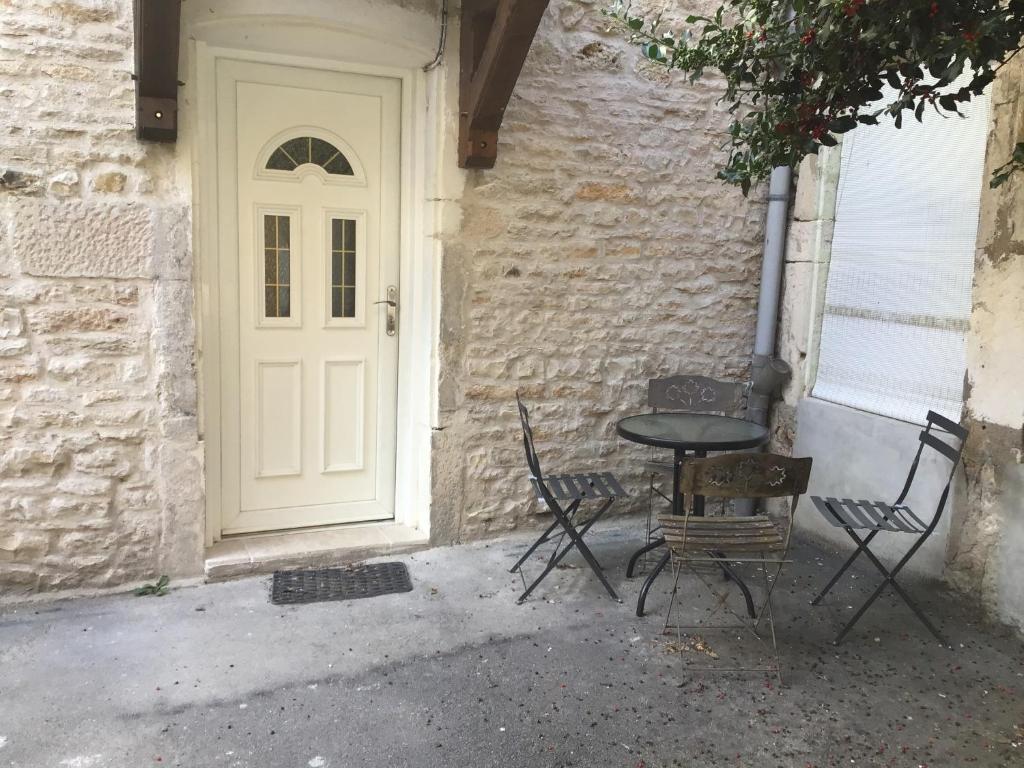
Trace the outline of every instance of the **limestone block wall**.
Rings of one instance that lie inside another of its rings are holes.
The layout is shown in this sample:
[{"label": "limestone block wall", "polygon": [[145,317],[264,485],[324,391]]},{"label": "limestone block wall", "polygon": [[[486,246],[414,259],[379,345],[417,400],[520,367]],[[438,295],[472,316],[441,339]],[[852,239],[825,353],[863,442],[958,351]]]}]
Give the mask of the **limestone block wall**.
[{"label": "limestone block wall", "polygon": [[643,62],[600,17],[600,3],[552,0],[504,118],[496,168],[469,174],[462,200],[462,222],[446,243],[442,281],[440,420],[434,456],[434,537],[442,541],[472,538],[540,524],[530,497],[513,395],[518,386],[531,408],[544,469],[600,468],[615,470],[635,495],[618,509],[647,508],[640,469],[646,450],[625,444],[613,431],[617,419],[644,409],[648,377],[691,371],[735,379],[748,375],[760,269],[763,205],[757,190],[747,200],[714,178],[728,116],[716,102],[719,92],[712,81],[693,86]]},{"label": "limestone block wall", "polygon": [[150,578],[157,573],[198,574],[201,565],[202,473],[197,440],[189,206],[172,173],[173,148],[140,143],[135,140],[131,0],[7,0],[0,8],[0,418],[0,592],[5,596],[49,588],[93,588]]},{"label": "limestone block wall", "polygon": [[[693,86],[648,64],[605,24],[597,0],[552,0],[505,119],[496,168],[465,173],[442,169],[454,181],[446,193],[437,360],[439,418],[432,458],[432,535],[436,542],[452,542],[539,524],[528,496],[513,396],[518,385],[533,408],[542,455],[548,469],[602,467],[616,470],[636,495],[621,510],[645,506],[639,467],[646,450],[624,444],[613,434],[616,419],[643,409],[646,379],[687,370],[733,379],[747,376],[758,287],[763,204],[756,190],[749,201],[714,179],[728,116],[715,102],[720,91],[712,81]],[[177,578],[202,572],[204,500],[192,247],[192,201],[187,148],[138,143],[134,136],[131,0],[0,0],[0,598],[46,589],[99,588],[169,574]],[[336,15],[337,4],[305,3],[293,13]],[[445,66],[457,68],[457,2]],[[453,149],[457,107],[453,99],[444,144]],[[382,17],[408,0],[380,0]],[[425,2],[435,17],[427,29],[434,40],[437,2]],[[697,1],[687,10],[700,11],[714,3]],[[676,10],[675,0],[649,0]]]}]

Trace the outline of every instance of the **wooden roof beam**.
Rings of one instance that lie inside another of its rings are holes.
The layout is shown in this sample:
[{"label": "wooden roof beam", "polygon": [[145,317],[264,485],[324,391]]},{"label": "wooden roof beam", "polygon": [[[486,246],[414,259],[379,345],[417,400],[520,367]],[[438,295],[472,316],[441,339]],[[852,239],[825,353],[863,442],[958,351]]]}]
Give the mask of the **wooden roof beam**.
[{"label": "wooden roof beam", "polygon": [[136,104],[136,136],[140,139],[164,142],[175,142],[177,137],[177,105],[180,20],[180,0],[134,0],[134,37]]},{"label": "wooden roof beam", "polygon": [[486,8],[477,0],[464,0],[461,21],[460,58],[460,109],[459,166],[465,168],[492,168],[496,160],[498,131],[515,85],[549,0],[499,0],[494,8]]}]

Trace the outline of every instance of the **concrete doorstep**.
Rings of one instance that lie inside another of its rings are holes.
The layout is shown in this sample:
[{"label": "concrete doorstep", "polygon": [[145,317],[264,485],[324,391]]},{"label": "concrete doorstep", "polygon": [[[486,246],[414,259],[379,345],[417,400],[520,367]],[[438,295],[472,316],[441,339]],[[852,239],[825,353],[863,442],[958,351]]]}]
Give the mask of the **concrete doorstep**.
[{"label": "concrete doorstep", "polygon": [[[933,583],[906,585],[955,643],[952,649],[940,647],[901,603],[882,597],[841,647],[831,645],[832,636],[877,583],[877,575],[856,569],[818,609],[806,603],[842,562],[838,555],[801,541],[774,594],[786,686],[763,674],[695,673],[687,666],[758,661],[762,646],[741,632],[709,630],[683,637],[662,634],[671,578],[663,575],[648,598],[649,616],[637,619],[634,610],[640,579],[624,579],[625,561],[639,543],[640,523],[590,533],[593,549],[625,603],[611,601],[577,555],[570,555],[525,605],[515,605],[523,581],[506,571],[531,540],[527,536],[395,556],[410,568],[415,591],[370,599],[294,606],[271,605],[268,576],[174,589],[166,597],[111,596],[0,608],[0,766],[15,768],[138,768],[148,766],[305,768],[583,766],[599,767],[730,766],[797,768],[835,766],[1024,766],[1024,643],[1008,629],[985,625],[976,611]],[[700,579],[683,576],[681,619],[707,619],[718,603]],[[540,552],[526,570],[535,575],[543,565]],[[716,592],[728,585],[708,575]],[[741,607],[734,589],[728,606]]]}]

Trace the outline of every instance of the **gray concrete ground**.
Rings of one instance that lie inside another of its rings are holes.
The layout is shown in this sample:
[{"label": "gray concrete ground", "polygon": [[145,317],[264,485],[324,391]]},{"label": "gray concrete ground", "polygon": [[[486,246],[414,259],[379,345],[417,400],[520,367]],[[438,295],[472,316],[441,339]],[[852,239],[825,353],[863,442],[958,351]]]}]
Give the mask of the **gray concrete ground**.
[{"label": "gray concrete ground", "polygon": [[[269,604],[267,577],[178,589],[164,598],[117,596],[0,608],[0,766],[69,768],[250,766],[271,768],[557,766],[652,768],[659,766],[1017,766],[1024,766],[1024,645],[1011,631],[982,624],[975,610],[931,583],[911,586],[955,642],[952,651],[938,646],[900,603],[882,598],[843,647],[832,647],[831,636],[877,578],[859,570],[821,608],[809,609],[807,600],[838,564],[837,555],[804,543],[776,592],[786,687],[758,673],[744,676],[690,672],[683,665],[759,660],[760,647],[729,632],[703,632],[704,643],[679,643],[661,633],[670,579],[665,577],[651,595],[649,616],[638,620],[632,607],[640,581],[623,579],[625,560],[636,544],[636,527],[592,532],[595,551],[627,601],[620,605],[608,599],[577,557],[555,572],[526,606],[513,603],[522,583],[506,571],[525,544],[523,537],[405,555],[416,588],[411,593],[347,602],[280,607]],[[683,580],[691,619],[710,611],[700,580]]]}]

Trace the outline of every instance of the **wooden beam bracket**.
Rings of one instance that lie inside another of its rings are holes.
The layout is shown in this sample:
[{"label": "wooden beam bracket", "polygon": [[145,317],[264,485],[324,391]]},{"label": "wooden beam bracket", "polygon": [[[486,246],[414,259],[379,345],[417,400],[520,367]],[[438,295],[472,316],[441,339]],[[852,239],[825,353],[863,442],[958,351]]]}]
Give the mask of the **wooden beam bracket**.
[{"label": "wooden beam bracket", "polygon": [[492,168],[496,162],[498,132],[515,85],[549,0],[499,0],[494,8],[484,8],[478,0],[464,0],[461,21],[460,50],[460,125],[458,162],[461,168]]},{"label": "wooden beam bracket", "polygon": [[177,137],[177,105],[180,22],[180,0],[133,0],[135,44],[136,132],[137,139],[164,142],[175,142]]}]

